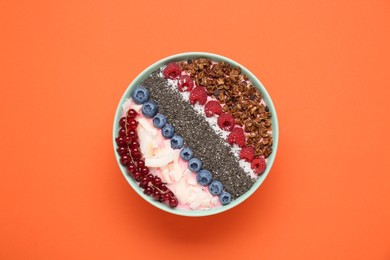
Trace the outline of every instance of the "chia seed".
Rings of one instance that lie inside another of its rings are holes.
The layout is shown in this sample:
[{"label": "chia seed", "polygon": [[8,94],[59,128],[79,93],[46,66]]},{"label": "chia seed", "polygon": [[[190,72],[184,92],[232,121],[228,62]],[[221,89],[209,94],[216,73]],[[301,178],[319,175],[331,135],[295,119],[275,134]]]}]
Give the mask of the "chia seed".
[{"label": "chia seed", "polygon": [[148,78],[143,81],[142,85],[149,90],[151,98],[156,101],[159,107],[159,112],[167,117],[168,121],[174,128],[176,133],[183,137],[185,145],[191,148],[195,156],[202,161],[203,168],[209,170],[212,174],[214,179],[219,180],[224,185],[224,189],[231,194],[234,200],[248,191],[256,181],[247,175],[232,152],[229,144],[218,135],[207,122],[204,117],[198,114],[188,102],[182,99],[181,95],[170,87],[167,80],[159,76],[160,69],[151,74]]}]

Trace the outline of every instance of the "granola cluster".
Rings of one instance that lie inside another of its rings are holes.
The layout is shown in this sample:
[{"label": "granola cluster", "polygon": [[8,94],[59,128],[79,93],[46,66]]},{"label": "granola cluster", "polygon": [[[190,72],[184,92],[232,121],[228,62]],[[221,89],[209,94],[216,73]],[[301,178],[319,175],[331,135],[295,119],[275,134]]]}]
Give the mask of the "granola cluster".
[{"label": "granola cluster", "polygon": [[242,74],[240,67],[234,67],[227,63],[223,62],[213,62],[209,59],[203,58],[196,59],[180,62],[180,66],[194,79],[197,85],[205,87],[208,95],[216,98],[223,106],[223,112],[228,112],[234,117],[237,124],[243,127],[246,133],[246,145],[254,147],[256,156],[263,155],[266,159],[272,152],[272,147],[273,141],[272,137],[271,114],[267,106],[262,103],[262,93],[255,87],[251,83],[248,79],[247,75]]}]

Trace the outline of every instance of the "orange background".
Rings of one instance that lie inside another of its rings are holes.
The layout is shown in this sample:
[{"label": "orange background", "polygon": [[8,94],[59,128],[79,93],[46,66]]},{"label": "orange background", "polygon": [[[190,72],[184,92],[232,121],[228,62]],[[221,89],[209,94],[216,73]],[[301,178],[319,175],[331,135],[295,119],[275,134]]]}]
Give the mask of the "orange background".
[{"label": "orange background", "polygon": [[[187,260],[204,258],[212,259],[390,259],[390,166],[389,162],[390,34],[390,4],[389,0],[273,1],[178,1],[123,1],[119,0],[75,1],[4,1],[0,1],[0,129],[1,133],[0,230],[0,259],[179,259],[184,256]],[[168,55],[188,51],[205,51],[224,55],[241,63],[258,76],[268,90],[276,106],[280,122],[280,143],[276,161],[266,181],[252,197],[234,209],[219,215],[202,218],[188,218],[171,215],[149,205],[133,191],[122,176],[114,156],[111,135],[114,114],[120,97],[134,77],[152,63]]]}]

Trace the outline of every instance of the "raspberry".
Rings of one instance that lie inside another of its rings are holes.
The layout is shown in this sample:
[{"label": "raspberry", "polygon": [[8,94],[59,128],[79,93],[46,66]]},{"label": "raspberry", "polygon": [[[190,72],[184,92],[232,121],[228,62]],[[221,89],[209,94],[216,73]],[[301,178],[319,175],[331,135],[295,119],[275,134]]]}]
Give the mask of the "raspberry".
[{"label": "raspberry", "polygon": [[191,77],[187,75],[183,75],[179,77],[178,87],[179,91],[183,92],[186,91],[191,91],[193,88],[194,83]]},{"label": "raspberry", "polygon": [[196,87],[191,91],[189,99],[191,104],[195,104],[197,102],[202,105],[203,105],[206,103],[207,99],[207,93],[204,87],[203,87],[197,86],[199,87]]},{"label": "raspberry", "polygon": [[255,174],[259,175],[263,173],[264,172],[266,167],[266,163],[264,157],[258,157],[254,159],[253,159],[251,163],[251,166]]},{"label": "raspberry", "polygon": [[253,147],[249,146],[245,146],[245,148],[244,146],[240,152],[240,159],[244,159],[248,162],[251,162],[253,160],[255,152],[255,149]]},{"label": "raspberry", "polygon": [[235,123],[235,121],[234,117],[227,113],[223,113],[219,116],[218,120],[218,124],[220,128],[227,131],[231,131],[234,127]]},{"label": "raspberry", "polygon": [[175,79],[179,77],[181,73],[181,69],[179,65],[180,64],[174,63],[169,63],[166,67],[163,72],[164,77],[167,79]]},{"label": "raspberry", "polygon": [[236,143],[239,147],[243,147],[245,144],[245,137],[243,129],[239,127],[237,127],[233,129],[229,135],[227,141],[231,144]]},{"label": "raspberry", "polygon": [[222,108],[219,102],[214,100],[207,102],[207,104],[205,106],[205,113],[207,117],[210,117],[216,114],[220,115],[222,112]]}]

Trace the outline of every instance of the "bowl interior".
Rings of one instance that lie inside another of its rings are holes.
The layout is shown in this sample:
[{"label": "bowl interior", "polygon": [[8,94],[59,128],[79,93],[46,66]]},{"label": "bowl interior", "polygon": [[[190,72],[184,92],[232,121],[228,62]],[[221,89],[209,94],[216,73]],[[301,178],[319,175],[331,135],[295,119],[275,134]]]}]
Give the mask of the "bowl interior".
[{"label": "bowl interior", "polygon": [[[250,71],[240,64],[232,60],[222,56],[214,54],[202,52],[189,52],[170,56],[159,61],[150,66],[142,72],[133,80],[124,93],[118,105],[115,116],[113,128],[113,138],[114,152],[119,166],[123,175],[132,188],[144,199],[156,207],[170,213],[185,216],[206,216],[220,213],[230,209],[238,205],[244,201],[256,191],[266,178],[274,162],[278,145],[279,133],[277,115],[272,101],[268,93],[262,84]],[[144,194],[138,186],[136,181],[126,173],[126,168],[119,163],[120,158],[116,151],[117,146],[115,140],[119,127],[118,123],[121,117],[122,109],[122,105],[127,97],[129,99],[132,89],[142,83],[153,71],[171,62],[199,58],[201,57],[208,58],[219,62],[223,61],[231,64],[231,65],[240,67],[243,73],[247,75],[252,84],[262,92],[263,98],[272,113],[271,121],[272,125],[273,142],[273,151],[267,161],[267,167],[265,171],[257,180],[250,190],[238,198],[227,205],[207,210],[183,210],[172,208],[162,203],[156,201],[152,198]]]}]

